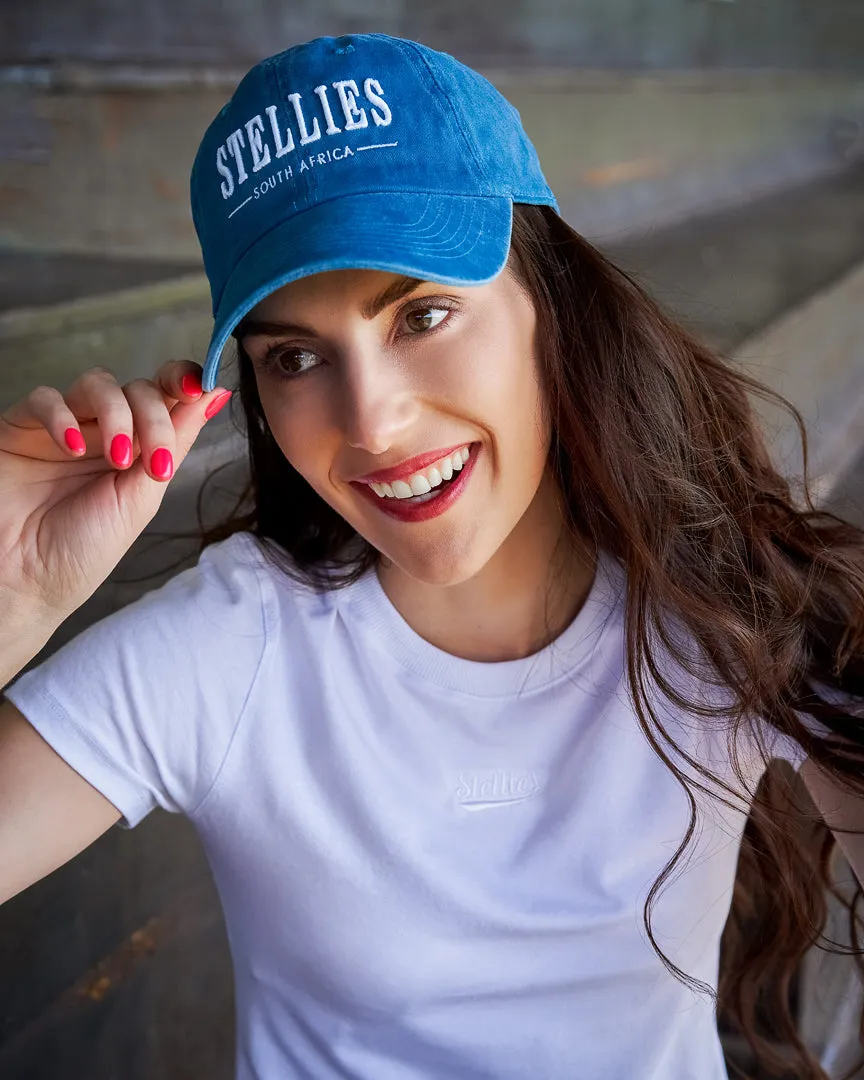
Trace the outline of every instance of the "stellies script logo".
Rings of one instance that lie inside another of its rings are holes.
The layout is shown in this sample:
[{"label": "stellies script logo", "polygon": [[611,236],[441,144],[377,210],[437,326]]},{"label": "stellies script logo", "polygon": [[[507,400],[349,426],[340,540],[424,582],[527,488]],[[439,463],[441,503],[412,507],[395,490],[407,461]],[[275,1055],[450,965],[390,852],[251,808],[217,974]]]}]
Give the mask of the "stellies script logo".
[{"label": "stellies script logo", "polygon": [[[376,128],[390,126],[393,113],[384,98],[384,92],[379,80],[368,78],[363,81],[362,95],[355,80],[342,80],[317,86],[311,92],[318,100],[320,115],[313,115],[311,100],[304,101],[300,93],[291,93],[286,97],[294,113],[294,129],[280,125],[277,105],[269,105],[230,134],[216,150],[215,168],[222,179],[219,187],[224,201],[250,190],[246,199],[230,211],[229,218],[254,199],[258,199],[306,170],[350,158],[361,152],[396,146],[397,142],[352,146],[341,140],[343,145],[328,143],[323,151],[301,155],[299,149],[323,139],[334,138],[344,132],[370,128],[369,115]],[[270,170],[251,190],[242,188],[249,179],[293,152],[294,159]],[[369,106],[369,111],[357,102],[363,98]],[[335,92],[335,101],[330,96],[331,90]]]},{"label": "stellies script logo", "polygon": [[519,770],[515,771],[499,769],[494,770],[482,769],[460,772],[455,793],[458,803],[470,809],[478,809],[524,801],[534,796],[542,787],[535,770]]}]

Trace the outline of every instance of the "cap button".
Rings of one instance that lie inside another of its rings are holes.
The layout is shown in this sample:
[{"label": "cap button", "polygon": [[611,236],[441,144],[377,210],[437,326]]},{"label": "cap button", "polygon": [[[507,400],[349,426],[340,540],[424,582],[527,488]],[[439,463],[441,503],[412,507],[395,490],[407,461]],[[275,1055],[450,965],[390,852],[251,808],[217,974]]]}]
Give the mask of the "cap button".
[{"label": "cap button", "polygon": [[337,40],[334,49],[335,54],[343,54],[353,52],[355,48],[349,37],[344,37]]}]

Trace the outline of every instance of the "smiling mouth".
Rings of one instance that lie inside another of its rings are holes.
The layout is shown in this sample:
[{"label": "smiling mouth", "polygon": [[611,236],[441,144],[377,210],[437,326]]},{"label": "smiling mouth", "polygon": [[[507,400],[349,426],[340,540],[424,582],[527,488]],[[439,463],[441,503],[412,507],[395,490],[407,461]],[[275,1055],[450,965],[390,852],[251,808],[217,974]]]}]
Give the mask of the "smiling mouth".
[{"label": "smiling mouth", "polygon": [[412,475],[405,481],[394,481],[389,484],[353,481],[352,485],[361,491],[365,498],[387,515],[403,521],[420,522],[445,512],[461,495],[475,466],[480,449],[480,443],[472,443],[447,456],[426,469]]},{"label": "smiling mouth", "polygon": [[389,483],[370,482],[368,485],[380,499],[410,500],[415,503],[421,503],[435,497],[436,492],[450,483],[458,476],[469,457],[469,447],[466,446],[435,462],[425,469],[421,470],[402,480],[396,480]]}]

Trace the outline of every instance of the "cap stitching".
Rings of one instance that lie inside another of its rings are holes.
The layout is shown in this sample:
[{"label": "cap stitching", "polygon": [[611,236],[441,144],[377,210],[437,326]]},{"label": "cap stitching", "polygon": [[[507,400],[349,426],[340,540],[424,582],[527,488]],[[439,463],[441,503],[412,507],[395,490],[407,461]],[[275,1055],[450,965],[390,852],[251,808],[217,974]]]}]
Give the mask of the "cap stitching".
[{"label": "cap stitching", "polygon": [[[221,355],[226,343],[227,343],[227,339],[232,335],[230,329],[225,335],[223,340],[217,352],[217,368],[220,361],[221,363]],[[433,251],[429,249],[423,249],[421,254],[436,254],[438,257],[456,257],[450,254],[445,254],[442,256],[442,253]],[[228,282],[231,276],[230,274],[227,280],[220,296],[220,306],[226,290],[227,288]],[[463,257],[471,251],[476,244],[480,237],[475,238],[475,243],[469,251],[460,253],[459,258]],[[214,333],[214,337],[211,341],[208,347],[208,361],[213,344],[213,340],[215,339],[215,331]],[[256,300],[246,306],[245,311],[248,312],[254,305],[258,301]],[[240,260],[238,260],[234,267],[232,271],[232,276],[235,271]],[[214,312],[214,318],[217,316],[218,310],[218,305]],[[227,322],[231,322],[233,318],[233,311],[236,311],[236,308],[232,310],[232,316]],[[467,198],[477,198],[474,196],[464,196]],[[493,196],[499,198],[506,198],[506,196]],[[279,287],[279,285],[272,286],[274,289]],[[296,279],[288,277],[288,280],[294,280]],[[250,299],[247,296],[247,301],[244,301],[244,304]],[[233,324],[236,325],[236,320]],[[220,330],[220,337],[222,332]],[[278,280],[282,280],[280,277]],[[242,318],[242,315],[239,317]],[[243,307],[243,305],[239,306]],[[511,204],[512,207],[512,201]],[[214,376],[215,379],[215,373]]]},{"label": "cap stitching", "polygon": [[[463,191],[421,191],[410,189],[376,187],[334,195],[329,198],[321,199],[303,210],[289,214],[275,222],[264,232],[258,234],[232,261],[235,268],[250,250],[271,231],[281,225],[290,218],[298,217],[303,214],[329,202],[360,195],[375,194],[387,195],[394,194],[428,195],[433,197],[439,195],[455,196],[468,199],[481,198],[509,198],[510,196],[499,191],[484,193],[475,193],[467,194]],[[227,279],[219,293],[219,299],[214,302],[214,315],[221,301],[227,283]]]},{"label": "cap stitching", "polygon": [[[236,271],[238,265],[255,244],[269,234],[269,232],[283,224],[289,219],[283,219],[274,225],[263,234],[252,244],[243,253],[235,262],[231,272],[226,279],[224,286],[220,293],[219,301],[214,308],[214,319],[216,318],[227,288],[228,283],[233,275]],[[462,196],[466,198],[508,198],[505,196],[497,195],[495,196]],[[431,252],[427,249],[423,249],[422,253],[427,255]],[[375,191],[373,192],[367,192],[364,194],[376,194],[379,192]],[[447,257],[441,253],[438,252],[439,257]],[[325,200],[329,202],[334,200]],[[309,207],[310,210],[315,208]],[[410,194],[415,194],[411,191]],[[300,215],[294,215],[295,217]]]},{"label": "cap stitching", "polygon": [[476,152],[472,142],[463,126],[459,115],[449,96],[444,90],[426,56],[416,43],[405,39],[405,43],[419,56],[428,72],[438,91],[447,103],[459,131],[484,180],[488,183],[490,178]]}]

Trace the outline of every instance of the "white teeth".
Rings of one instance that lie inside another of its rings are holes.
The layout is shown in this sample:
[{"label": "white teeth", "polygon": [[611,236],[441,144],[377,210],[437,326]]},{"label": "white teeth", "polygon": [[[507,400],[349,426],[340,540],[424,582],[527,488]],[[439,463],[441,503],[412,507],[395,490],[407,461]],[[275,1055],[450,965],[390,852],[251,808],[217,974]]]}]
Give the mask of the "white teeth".
[{"label": "white teeth", "polygon": [[382,483],[370,482],[370,486],[380,498],[389,497],[394,497],[393,489],[391,485],[387,483]]},{"label": "white teeth", "polygon": [[460,471],[470,455],[470,449],[466,446],[422,472],[412,475],[407,481],[401,480],[395,481],[391,484],[373,482],[369,485],[380,498],[392,498],[403,499],[427,494],[444,481],[450,480],[455,472]]}]

